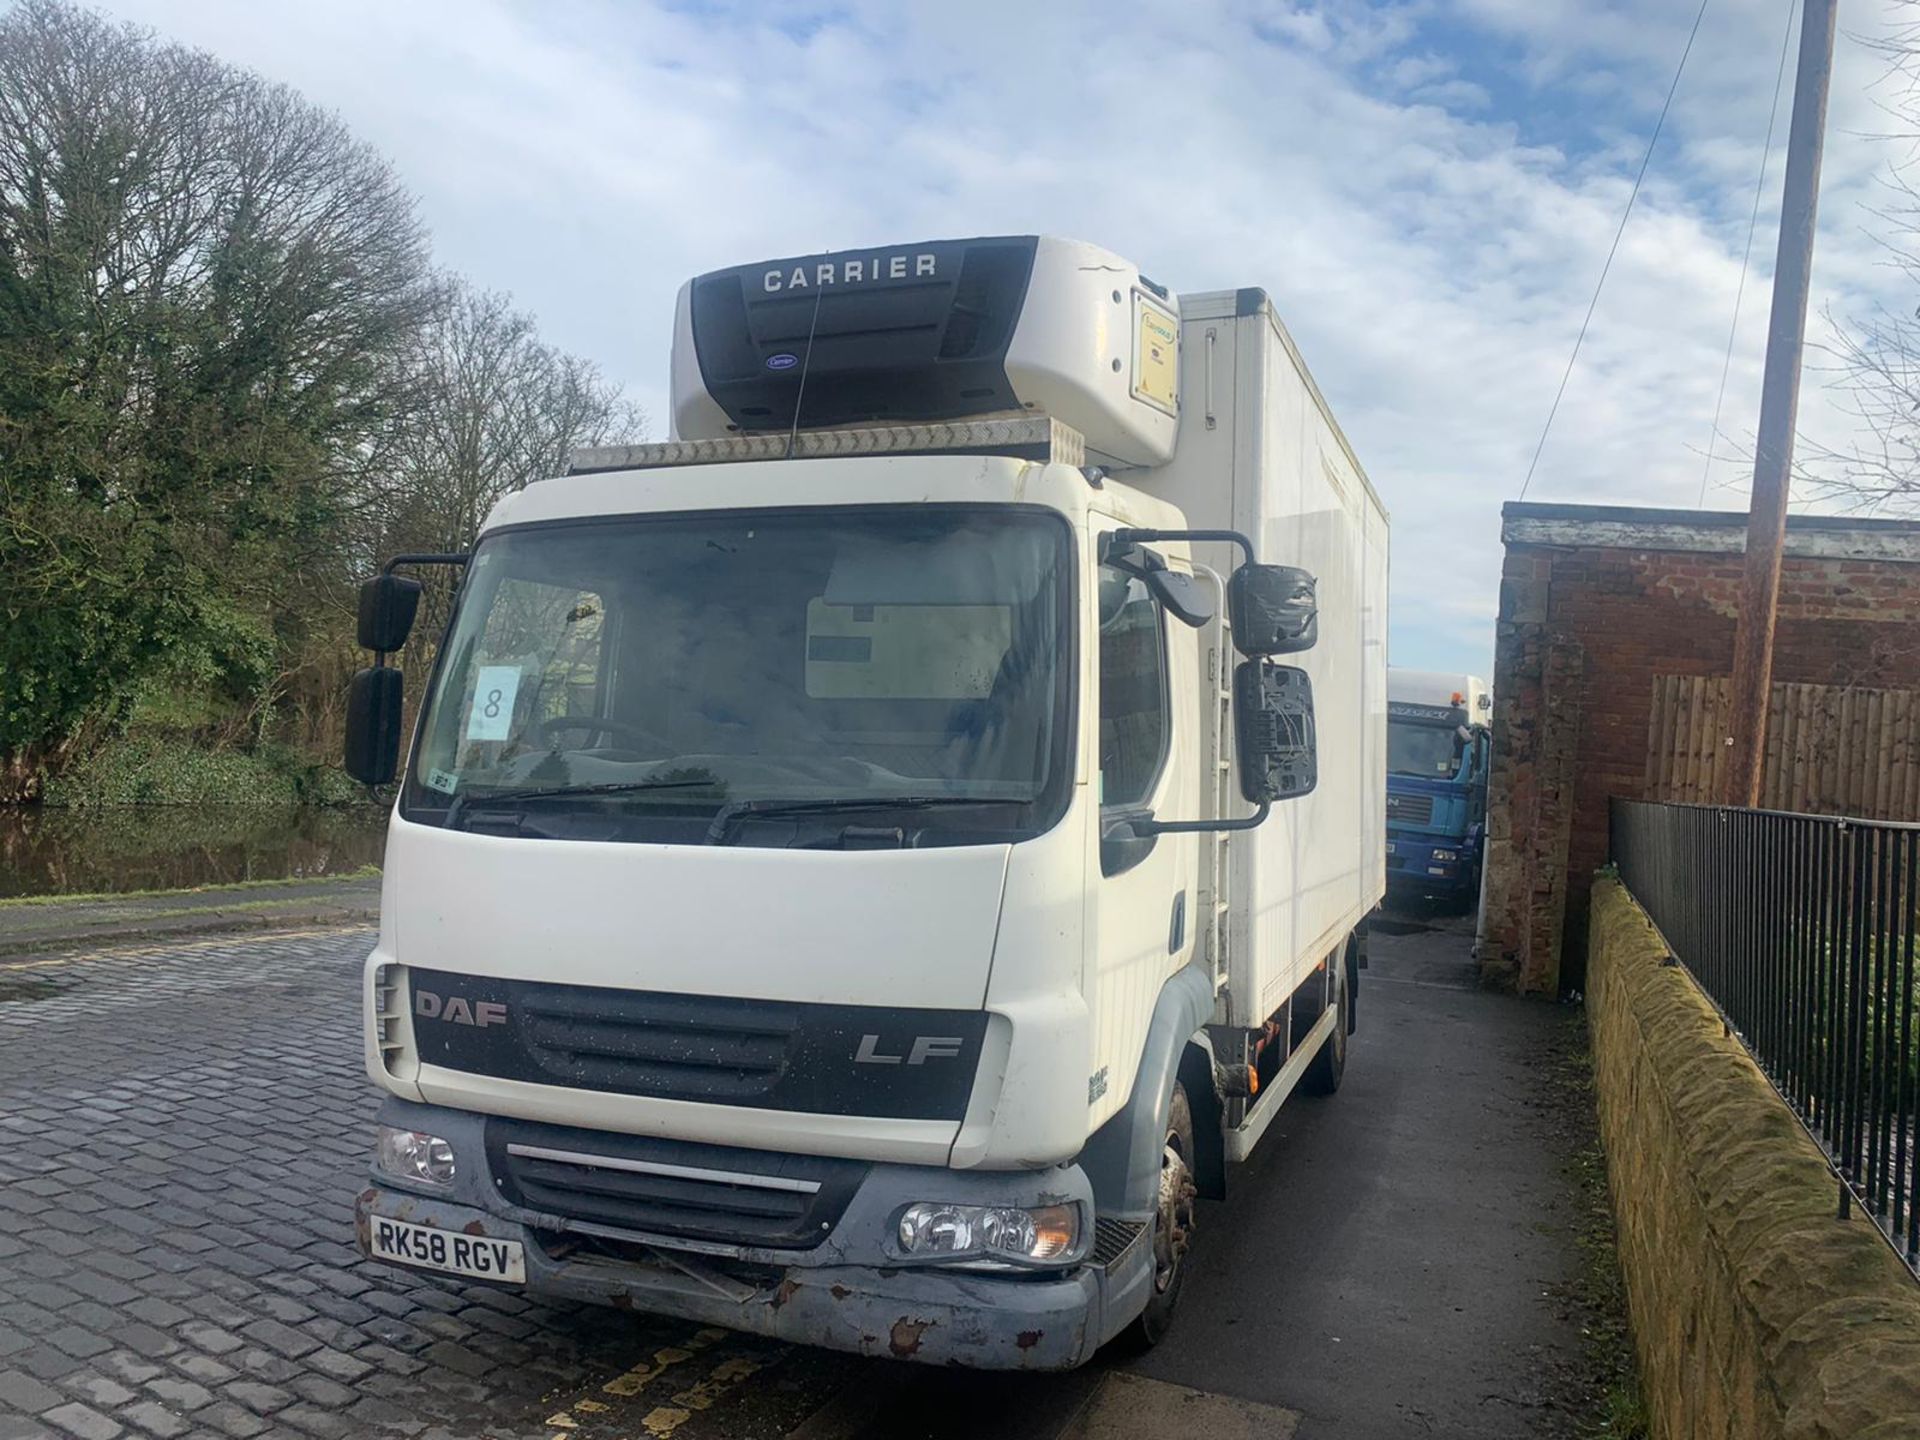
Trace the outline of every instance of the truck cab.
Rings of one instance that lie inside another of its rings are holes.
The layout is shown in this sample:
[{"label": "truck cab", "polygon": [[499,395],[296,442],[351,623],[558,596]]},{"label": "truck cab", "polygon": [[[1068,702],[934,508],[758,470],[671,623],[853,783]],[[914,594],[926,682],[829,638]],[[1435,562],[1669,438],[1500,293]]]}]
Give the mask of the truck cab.
[{"label": "truck cab", "polygon": [[1403,895],[1435,895],[1468,904],[1477,903],[1482,868],[1490,753],[1491,695],[1483,679],[1474,676],[1391,668],[1388,675],[1387,871],[1390,891]]},{"label": "truck cab", "polygon": [[[569,473],[506,496],[465,556],[398,557],[362,591],[361,635],[377,662],[354,678],[348,769],[395,790],[378,941],[365,969],[367,1073],[384,1092],[374,1165],[355,1212],[362,1248],[387,1262],[898,1358],[1003,1368],[1067,1368],[1131,1325],[1151,1341],[1170,1323],[1195,1213],[1297,1085],[1338,1086],[1363,923],[1381,889],[1367,800],[1382,784],[1385,539],[1361,477],[1347,483],[1356,526],[1286,535],[1248,484],[1238,512],[1219,468],[1181,457],[1182,411],[1214,406],[1228,442],[1247,437],[1212,380],[1235,362],[1219,332],[1278,327],[1237,297],[1176,298],[1107,251],[1017,236],[766,262],[701,276],[682,290],[674,354],[675,438],[577,454]],[[429,560],[461,567],[460,592],[401,763],[399,650],[420,590],[402,571]],[[1180,365],[1192,315],[1216,317],[1214,369]],[[1276,915],[1305,947],[1267,938]],[[1323,744],[1320,717],[1354,721]]]}]

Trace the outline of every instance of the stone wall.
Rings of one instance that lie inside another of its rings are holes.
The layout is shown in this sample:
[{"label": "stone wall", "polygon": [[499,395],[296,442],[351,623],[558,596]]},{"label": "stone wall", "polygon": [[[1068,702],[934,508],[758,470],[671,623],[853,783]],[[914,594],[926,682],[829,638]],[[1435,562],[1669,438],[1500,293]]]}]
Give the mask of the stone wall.
[{"label": "stone wall", "polygon": [[[1496,638],[1493,737],[1482,971],[1488,982],[1548,995],[1582,987],[1588,878],[1606,860],[1608,799],[1642,794],[1655,675],[1729,674],[1744,546],[1744,514],[1513,504],[1503,512],[1505,555]],[[1773,680],[1913,689],[1920,678],[1920,524],[1794,517],[1789,526]]]},{"label": "stone wall", "polygon": [[1656,1440],[1883,1440],[1920,1435],[1920,1285],[1857,1210],[1847,1222],[1836,1219],[1836,1184],[1822,1156],[1683,970],[1663,964],[1667,953],[1657,932],[1617,880],[1601,880],[1592,891],[1588,1008],[1596,1071],[1596,1095],[1642,1387]]}]

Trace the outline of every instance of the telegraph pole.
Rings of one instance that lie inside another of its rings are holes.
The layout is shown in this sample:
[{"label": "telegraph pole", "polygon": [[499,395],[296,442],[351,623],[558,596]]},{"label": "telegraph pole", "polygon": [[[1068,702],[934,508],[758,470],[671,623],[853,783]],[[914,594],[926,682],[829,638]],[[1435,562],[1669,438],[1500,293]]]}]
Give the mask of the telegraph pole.
[{"label": "telegraph pole", "polygon": [[1736,806],[1756,806],[1761,794],[1774,635],[1788,502],[1823,143],[1836,21],[1836,0],[1803,0],[1801,33],[1785,172],[1783,197],[1733,667],[1729,758],[1723,802]]}]

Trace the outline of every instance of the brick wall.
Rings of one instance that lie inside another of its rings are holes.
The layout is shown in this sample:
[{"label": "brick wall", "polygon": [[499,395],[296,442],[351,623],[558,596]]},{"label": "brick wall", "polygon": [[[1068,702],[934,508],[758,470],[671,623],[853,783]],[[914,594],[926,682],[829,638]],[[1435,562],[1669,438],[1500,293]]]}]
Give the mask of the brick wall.
[{"label": "brick wall", "polygon": [[[1607,799],[1642,793],[1655,676],[1729,674],[1744,545],[1744,515],[1516,503],[1503,514],[1504,563],[1495,656],[1494,764],[1490,780],[1486,908],[1481,964],[1485,979],[1530,993],[1554,994],[1583,984],[1587,897],[1593,872],[1607,860]],[[1773,681],[1915,689],[1920,681],[1920,524],[1797,518],[1790,525],[1774,657]]]}]

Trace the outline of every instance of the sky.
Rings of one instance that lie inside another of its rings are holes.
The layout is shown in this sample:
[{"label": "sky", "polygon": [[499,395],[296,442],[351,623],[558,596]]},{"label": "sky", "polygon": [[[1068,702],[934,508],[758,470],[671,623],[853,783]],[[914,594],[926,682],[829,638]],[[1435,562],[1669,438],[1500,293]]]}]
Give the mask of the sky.
[{"label": "sky", "polygon": [[[99,7],[297,87],[386,154],[418,197],[441,263],[537,314],[545,338],[598,364],[648,410],[663,437],[673,296],[688,275],[762,258],[980,234],[1055,232],[1105,245],[1180,292],[1260,285],[1269,292],[1393,517],[1392,662],[1490,674],[1500,561],[1499,506],[1517,496],[1694,15],[1690,0],[949,0],[703,1],[337,0],[293,7],[240,0],[107,0]],[[1706,456],[1785,27],[1788,0],[1712,0],[1527,499],[1744,508],[1758,401],[1789,95],[1778,124],[1711,474]],[[1885,175],[1909,150],[1887,139],[1892,84],[1873,46],[1905,8],[1898,0],[1852,0],[1836,52],[1809,339],[1880,308],[1910,314],[1915,301],[1881,245]],[[1856,429],[1844,396],[1815,370],[1802,393],[1801,433],[1841,446]]]}]

